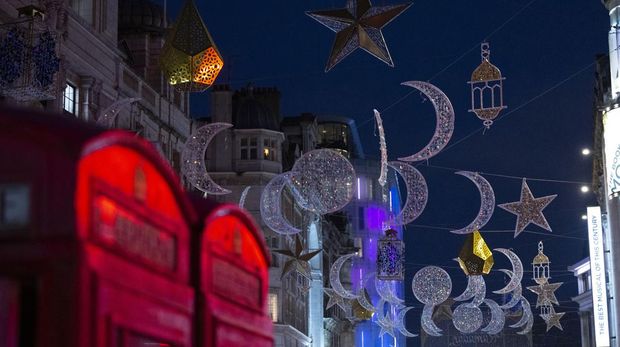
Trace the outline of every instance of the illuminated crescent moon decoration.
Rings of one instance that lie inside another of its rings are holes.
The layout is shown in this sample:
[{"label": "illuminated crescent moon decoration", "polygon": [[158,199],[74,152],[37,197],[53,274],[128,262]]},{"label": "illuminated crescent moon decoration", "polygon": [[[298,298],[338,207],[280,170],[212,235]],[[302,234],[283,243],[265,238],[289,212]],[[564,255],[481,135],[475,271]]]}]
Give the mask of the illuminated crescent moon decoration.
[{"label": "illuminated crescent moon decoration", "polygon": [[385,134],[380,113],[374,108],[374,114],[378,129],[380,142],[381,164],[380,176],[378,179],[379,184],[383,187],[387,181],[387,150]]},{"label": "illuminated crescent moon decoration", "polygon": [[428,188],[425,180],[421,173],[411,165],[397,161],[392,161],[387,164],[401,175],[406,185],[407,199],[400,212],[397,216],[394,217],[393,223],[397,225],[405,225],[413,221],[420,216],[426,205],[428,198]]},{"label": "illuminated crescent moon decoration", "polygon": [[366,293],[365,288],[364,289],[363,287],[359,289],[357,296],[357,300],[360,305],[361,306],[366,310],[371,311],[371,312],[375,310],[375,308],[372,304],[366,297]]},{"label": "illuminated crescent moon decoration", "polygon": [[281,209],[282,204],[281,203],[282,191],[289,180],[291,174],[289,171],[276,176],[265,186],[261,195],[260,208],[261,217],[265,224],[275,232],[284,235],[290,235],[299,233],[301,230],[290,224],[283,215]]},{"label": "illuminated crescent moon decoration", "polygon": [[516,333],[522,335],[528,334],[531,330],[533,326],[533,316],[529,302],[523,297],[521,298],[522,314],[521,319],[516,323],[509,326],[512,328],[517,328],[525,326],[523,330]]},{"label": "illuminated crescent moon decoration", "polygon": [[239,207],[242,208],[244,207],[245,201],[248,193],[251,187],[252,186],[247,186],[242,192],[239,202]]},{"label": "illuminated crescent moon decoration", "polygon": [[489,299],[485,299],[484,302],[490,309],[491,313],[491,317],[489,322],[486,327],[482,328],[481,331],[485,332],[490,335],[494,335],[500,333],[504,327],[505,323],[505,315],[501,308],[495,301]]},{"label": "illuminated crescent moon decoration", "polygon": [[442,329],[436,326],[436,325],[432,319],[433,309],[434,311],[434,305],[424,305],[423,312],[421,316],[421,327],[428,335],[437,337],[442,336]]},{"label": "illuminated crescent moon decoration", "polygon": [[189,137],[181,154],[181,172],[187,178],[188,182],[201,191],[208,194],[217,195],[229,194],[231,191],[216,184],[207,173],[205,161],[205,152],[211,140],[220,132],[233,126],[227,123],[211,123],[199,128]]},{"label": "illuminated crescent moon decoration", "polygon": [[405,318],[406,313],[414,307],[410,306],[399,311],[397,321],[397,327],[401,334],[407,337],[417,337],[418,335],[410,332],[406,329]]},{"label": "illuminated crescent moon decoration", "polygon": [[[516,289],[512,291],[511,299],[506,303],[505,304],[500,306],[501,309],[509,309],[513,307],[519,303],[521,299],[522,293],[522,288],[521,284],[519,284]],[[514,275],[512,271],[505,269],[499,269],[498,271],[505,273],[511,280]]]},{"label": "illuminated crescent moon decoration", "polygon": [[410,156],[399,158],[399,160],[409,162],[414,162],[426,160],[438,154],[447,144],[451,139],[454,129],[454,124],[455,116],[453,107],[448,97],[438,88],[430,83],[419,81],[407,81],[400,84],[405,85],[416,89],[423,93],[431,102],[435,108],[437,123],[434,135],[428,144],[420,151]]},{"label": "illuminated crescent moon decoration", "polygon": [[464,176],[471,180],[477,187],[480,193],[481,201],[481,205],[477,217],[467,226],[461,229],[451,231],[452,233],[459,234],[467,234],[478,231],[486,225],[491,218],[494,211],[495,203],[495,197],[493,189],[487,180],[477,173],[465,171],[459,171],[455,173]]},{"label": "illuminated crescent moon decoration", "polygon": [[469,275],[468,278],[468,283],[466,288],[464,292],[460,295],[454,298],[455,301],[465,301],[474,298],[471,303],[471,304],[475,306],[479,306],[484,300],[486,295],[486,284],[484,278],[480,275]]},{"label": "illuminated crescent moon decoration", "polygon": [[101,116],[97,119],[96,123],[101,126],[107,127],[108,128],[112,127],[114,121],[122,108],[135,102],[141,100],[141,98],[135,97],[133,98],[127,98],[116,101],[109,106],[101,112]]},{"label": "illuminated crescent moon decoration", "polygon": [[523,266],[521,261],[519,257],[513,252],[507,249],[503,248],[497,248],[493,250],[504,254],[508,258],[512,266],[513,276],[505,287],[499,290],[493,291],[493,293],[498,294],[506,294],[515,290],[519,286],[523,276]]},{"label": "illuminated crescent moon decoration", "polygon": [[330,269],[329,279],[332,287],[337,294],[346,299],[355,299],[358,297],[351,292],[345,289],[340,280],[340,275],[341,269],[344,263],[351,258],[357,256],[356,254],[348,254],[340,257],[336,260]]}]

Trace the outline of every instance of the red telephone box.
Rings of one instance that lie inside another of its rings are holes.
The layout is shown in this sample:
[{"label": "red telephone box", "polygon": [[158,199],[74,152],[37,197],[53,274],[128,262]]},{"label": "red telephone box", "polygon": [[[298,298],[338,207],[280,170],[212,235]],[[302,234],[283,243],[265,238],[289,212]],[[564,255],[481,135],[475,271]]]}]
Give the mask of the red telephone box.
[{"label": "red telephone box", "polygon": [[102,130],[72,119],[48,114],[0,109],[0,257],[0,343],[4,346],[79,347],[193,346],[195,293],[190,283],[189,260],[190,225],[194,224],[193,210],[169,166],[148,143],[127,132]]},{"label": "red telephone box", "polygon": [[201,199],[193,201],[201,222],[201,232],[195,235],[195,265],[192,269],[198,292],[197,321],[198,340],[200,346],[227,347],[273,347],[272,324],[267,308],[269,255],[262,234],[248,214],[235,205],[219,204]]}]

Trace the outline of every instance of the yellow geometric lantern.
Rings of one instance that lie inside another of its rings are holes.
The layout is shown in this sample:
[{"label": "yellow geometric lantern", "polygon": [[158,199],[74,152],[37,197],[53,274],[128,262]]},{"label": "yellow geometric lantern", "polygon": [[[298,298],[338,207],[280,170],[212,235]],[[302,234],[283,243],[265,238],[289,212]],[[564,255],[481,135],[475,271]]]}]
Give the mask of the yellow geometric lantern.
[{"label": "yellow geometric lantern", "polygon": [[493,256],[491,251],[482,237],[478,230],[473,233],[469,234],[461,250],[457,259],[461,268],[466,275],[477,275],[488,274],[494,264]]},{"label": "yellow geometric lantern", "polygon": [[223,61],[213,41],[192,0],[188,0],[181,11],[177,21],[173,26],[164,43],[160,60],[160,64],[168,83],[178,90],[190,92],[200,92],[209,88],[214,82],[223,66]]}]

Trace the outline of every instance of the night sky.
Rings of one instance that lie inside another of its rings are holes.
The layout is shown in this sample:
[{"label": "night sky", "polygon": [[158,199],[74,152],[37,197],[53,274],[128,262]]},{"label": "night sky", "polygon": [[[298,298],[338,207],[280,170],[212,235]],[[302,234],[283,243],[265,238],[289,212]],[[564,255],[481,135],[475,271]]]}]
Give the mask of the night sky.
[{"label": "night sky", "polygon": [[[418,165],[429,185],[429,202],[421,217],[406,228],[407,260],[406,290],[408,303],[417,306],[409,315],[409,329],[418,332],[421,306],[411,295],[410,282],[414,273],[425,265],[438,265],[449,271],[454,283],[453,296],[465,289],[465,277],[452,260],[457,254],[465,237],[449,233],[446,229],[464,227],[475,217],[480,201],[477,189],[468,179],[436,166],[518,177],[485,176],[495,189],[497,204],[519,200],[522,177],[591,183],[591,159],[581,156],[581,148],[590,147],[593,141],[593,87],[595,54],[607,52],[608,14],[599,0],[514,0],[418,1],[385,28],[383,33],[396,67],[392,68],[359,49],[326,74],[324,69],[335,34],[306,15],[304,11],[343,8],[346,0],[296,1],[267,0],[263,1],[226,1],[198,1],[197,5],[225,61],[225,68],[217,82],[240,88],[251,82],[258,87],[276,86],[281,92],[283,116],[296,116],[303,112],[338,115],[354,118],[358,124],[367,157],[378,158],[378,137],[374,136],[373,107],[382,110],[390,159],[415,153],[429,141],[436,127],[432,105],[400,82],[411,80],[431,81],[449,96],[456,112],[456,128],[448,147],[428,163]],[[562,306],[556,310],[569,312],[563,318],[564,334],[555,329],[544,336],[543,320],[535,316],[535,345],[579,346],[577,306],[569,299],[577,294],[576,280],[566,268],[587,256],[587,224],[580,218],[586,207],[595,203],[593,193],[580,193],[580,184],[529,180],[529,185],[535,197],[559,194],[544,212],[554,232],[552,234],[532,224],[516,240],[512,237],[517,217],[497,207],[483,235],[490,247],[514,248],[528,270],[537,250],[536,245],[539,240],[545,241],[545,252],[552,261],[552,281],[564,281],[557,294]],[[482,133],[481,121],[469,112],[469,77],[480,61],[479,43],[485,39],[490,42],[491,60],[506,78],[504,100],[508,107],[488,132]],[[208,115],[209,92],[192,95],[192,115]],[[499,289],[503,282],[501,276],[493,274],[486,279],[489,291]],[[168,0],[168,16],[174,19],[182,3]],[[496,268],[509,268],[508,260],[496,254]],[[376,0],[373,5],[397,4],[395,1]],[[526,272],[522,285],[535,285]],[[420,345],[419,337],[407,340],[410,346]],[[535,295],[528,292],[526,296],[534,304]]]}]

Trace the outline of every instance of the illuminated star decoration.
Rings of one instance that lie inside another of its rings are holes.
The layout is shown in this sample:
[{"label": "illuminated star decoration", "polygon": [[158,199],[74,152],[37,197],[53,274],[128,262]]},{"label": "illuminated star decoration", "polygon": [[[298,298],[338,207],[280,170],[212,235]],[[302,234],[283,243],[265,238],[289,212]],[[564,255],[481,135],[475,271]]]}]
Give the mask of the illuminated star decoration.
[{"label": "illuminated star decoration", "polygon": [[388,317],[386,317],[382,320],[378,320],[377,323],[381,329],[379,335],[381,337],[386,333],[390,335],[395,338],[395,334],[394,329],[396,325],[392,319]]},{"label": "illuminated star decoration", "polygon": [[306,14],[336,33],[336,35],[330,56],[325,71],[327,72],[359,47],[392,67],[394,66],[381,30],[385,26],[409,7],[411,3],[395,5],[372,7],[370,0],[347,0],[346,7],[342,9],[307,12]]},{"label": "illuminated star decoration", "polygon": [[533,223],[549,231],[552,231],[542,211],[557,195],[546,196],[538,198],[534,198],[524,178],[522,182],[521,196],[520,201],[497,205],[501,208],[518,216],[515,231],[514,238],[518,237],[521,232],[531,223]]},{"label": "illuminated star decoration", "polygon": [[329,299],[326,308],[327,309],[335,305],[339,306],[343,311],[347,312],[347,305],[345,299],[336,293],[333,289],[329,288],[323,288],[324,293],[329,297]]},{"label": "illuminated star decoration", "polygon": [[558,301],[555,295],[555,291],[564,283],[562,282],[557,282],[559,283],[545,284],[534,286],[527,287],[527,289],[533,292],[538,295],[536,306],[537,308],[546,305],[551,306],[551,304],[559,305]]},{"label": "illuminated star decoration", "polygon": [[560,318],[561,319],[565,313],[565,312],[556,313],[553,308],[552,306],[549,314],[545,315],[545,321],[547,325],[546,329],[547,333],[551,328],[556,327],[561,330],[563,331],[563,328],[560,322]]},{"label": "illuminated star decoration", "polygon": [[303,252],[304,247],[300,238],[297,233],[295,236],[295,250],[293,251],[287,249],[273,250],[273,252],[284,255],[291,258],[285,264],[282,271],[281,278],[286,277],[289,273],[298,268],[308,277],[310,276],[310,266],[307,262],[322,250],[317,250],[306,253]]}]

